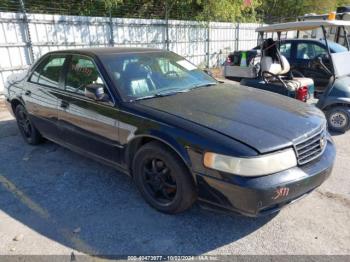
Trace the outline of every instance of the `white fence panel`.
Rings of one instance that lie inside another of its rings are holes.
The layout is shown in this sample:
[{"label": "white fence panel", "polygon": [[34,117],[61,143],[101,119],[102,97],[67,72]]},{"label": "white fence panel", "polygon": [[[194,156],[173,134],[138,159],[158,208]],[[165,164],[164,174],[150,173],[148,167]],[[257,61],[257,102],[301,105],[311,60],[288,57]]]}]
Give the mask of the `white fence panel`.
[{"label": "white fence panel", "polygon": [[113,34],[114,46],[135,47],[144,47],[161,48],[161,49],[165,48],[164,26],[165,24],[163,20],[151,19],[139,19],[117,18],[112,18],[113,30]]},{"label": "white fence panel", "polygon": [[260,26],[261,26],[261,24],[251,23],[247,23],[243,24],[240,24],[238,32],[238,49],[241,50],[247,50],[251,49],[256,46],[257,46],[257,34],[255,31],[256,28]]},{"label": "white fence panel", "polygon": [[233,23],[211,22],[209,27],[210,37],[209,35],[210,43],[210,55],[209,59],[210,63],[209,66],[218,66],[222,64],[226,58],[229,53],[235,51],[236,40],[236,32],[237,24]]},{"label": "white fence panel", "polygon": [[205,62],[207,50],[208,31],[205,23],[190,21],[169,20],[169,50],[170,50],[183,56],[192,62],[197,65],[205,66]]}]

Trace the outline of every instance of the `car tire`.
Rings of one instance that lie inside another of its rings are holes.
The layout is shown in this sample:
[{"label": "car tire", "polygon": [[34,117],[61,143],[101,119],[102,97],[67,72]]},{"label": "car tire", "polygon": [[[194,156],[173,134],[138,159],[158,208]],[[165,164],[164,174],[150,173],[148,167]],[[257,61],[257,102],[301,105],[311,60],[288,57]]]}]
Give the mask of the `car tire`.
[{"label": "car tire", "polygon": [[332,108],[326,112],[326,115],[329,129],[333,131],[344,133],[348,130],[350,126],[349,123],[350,118],[349,113],[349,109],[346,107],[342,107],[338,106]]},{"label": "car tire", "polygon": [[182,212],[190,208],[196,199],[196,194],[195,189],[191,175],[182,160],[175,154],[162,144],[157,142],[150,142],[140,148],[134,157],[132,169],[135,183],[147,203],[154,208],[164,213],[173,214]]},{"label": "car tire", "polygon": [[39,132],[35,127],[29,118],[28,112],[27,111],[23,105],[20,104],[16,106],[15,110],[15,114],[18,127],[22,136],[27,143],[31,145],[35,145],[39,144],[44,140]]}]

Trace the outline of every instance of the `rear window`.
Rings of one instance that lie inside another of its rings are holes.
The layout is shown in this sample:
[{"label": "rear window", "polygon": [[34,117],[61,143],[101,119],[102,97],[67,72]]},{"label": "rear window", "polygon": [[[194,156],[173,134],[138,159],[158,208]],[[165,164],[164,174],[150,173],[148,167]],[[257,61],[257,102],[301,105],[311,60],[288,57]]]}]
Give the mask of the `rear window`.
[{"label": "rear window", "polygon": [[285,56],[288,59],[290,59],[291,55],[291,43],[282,43],[280,46],[280,51],[281,55]]},{"label": "rear window", "polygon": [[65,56],[51,56],[47,59],[46,59],[37,66],[30,78],[30,82],[38,84],[55,88],[59,88],[59,80],[62,68],[65,61]]}]

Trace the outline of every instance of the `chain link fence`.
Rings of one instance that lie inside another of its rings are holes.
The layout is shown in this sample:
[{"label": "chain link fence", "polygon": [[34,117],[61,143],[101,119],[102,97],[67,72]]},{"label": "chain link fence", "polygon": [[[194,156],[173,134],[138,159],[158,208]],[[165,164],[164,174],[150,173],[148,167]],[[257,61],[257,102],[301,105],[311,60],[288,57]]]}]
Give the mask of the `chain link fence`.
[{"label": "chain link fence", "polygon": [[[229,53],[235,50],[249,49],[257,45],[257,35],[254,29],[261,24],[253,23],[232,23],[199,21],[177,20],[189,16],[165,4],[155,5],[149,8],[138,6],[136,0],[132,9],[121,6],[108,7],[101,0],[97,6],[95,0],[83,1],[79,4],[64,0],[51,1],[33,0],[0,0],[0,94],[7,78],[10,74],[24,70],[42,55],[49,51],[74,48],[115,46],[128,47],[147,47],[158,48],[173,51],[185,57],[198,66],[204,68],[221,66]],[[46,8],[41,6],[46,2]]]}]

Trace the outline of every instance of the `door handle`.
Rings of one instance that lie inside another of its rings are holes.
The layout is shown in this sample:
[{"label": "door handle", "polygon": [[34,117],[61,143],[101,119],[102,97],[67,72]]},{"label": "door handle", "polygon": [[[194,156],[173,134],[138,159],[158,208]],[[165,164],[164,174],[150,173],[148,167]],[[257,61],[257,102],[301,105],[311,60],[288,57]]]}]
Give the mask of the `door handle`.
[{"label": "door handle", "polygon": [[26,96],[30,96],[31,95],[31,91],[30,90],[26,90],[25,93]]},{"label": "door handle", "polygon": [[64,108],[65,109],[69,107],[69,103],[66,101],[62,100],[61,102],[61,106],[60,104],[61,108]]}]

